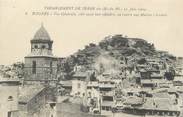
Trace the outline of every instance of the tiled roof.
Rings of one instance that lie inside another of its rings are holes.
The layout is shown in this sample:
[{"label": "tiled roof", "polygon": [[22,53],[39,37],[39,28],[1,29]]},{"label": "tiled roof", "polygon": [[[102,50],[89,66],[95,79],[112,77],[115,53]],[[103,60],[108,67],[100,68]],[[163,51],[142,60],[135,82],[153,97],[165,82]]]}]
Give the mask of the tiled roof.
[{"label": "tiled roof", "polygon": [[58,96],[57,99],[57,103],[60,103],[68,100],[70,98],[67,96]]},{"label": "tiled roof", "polygon": [[45,88],[42,86],[24,86],[26,87],[21,87],[20,90],[19,98],[19,102],[26,102],[27,103],[29,101],[40,92]]},{"label": "tiled roof", "polygon": [[69,98],[69,102],[77,104],[82,104],[83,100],[79,97],[71,97],[73,98]]},{"label": "tiled roof", "polygon": [[60,81],[59,83],[63,86],[72,86],[72,81]]},{"label": "tiled roof", "polygon": [[155,93],[154,92],[153,97],[158,98],[170,98],[169,94],[165,92],[166,93]]},{"label": "tiled roof", "polygon": [[159,77],[163,78],[163,74],[159,74],[153,73],[152,72],[151,77]]},{"label": "tiled roof", "polygon": [[99,88],[115,88],[115,85],[113,84],[99,84]]},{"label": "tiled roof", "polygon": [[114,96],[114,92],[113,91],[109,91],[107,92],[103,92],[102,95],[105,96],[112,96],[113,97]]},{"label": "tiled roof", "polygon": [[17,78],[5,78],[0,75],[0,83],[7,82],[19,82],[19,79]]},{"label": "tiled roof", "polygon": [[87,86],[90,87],[98,87],[99,85],[99,83],[95,81],[90,81],[92,82],[88,82]]},{"label": "tiled roof", "polygon": [[35,33],[33,40],[50,40],[50,37],[48,33],[44,27],[43,25],[42,25],[39,30]]},{"label": "tiled roof", "polygon": [[137,97],[133,96],[134,97],[129,97],[125,100],[124,104],[127,105],[141,104],[143,103],[143,102],[142,98]]},{"label": "tiled roof", "polygon": [[145,79],[141,80],[142,85],[143,84],[150,83],[156,84],[157,83],[163,83],[167,82],[163,79]]},{"label": "tiled roof", "polygon": [[77,77],[81,78],[85,78],[89,75],[88,74],[87,72],[77,72],[71,77],[75,78],[79,78]]}]

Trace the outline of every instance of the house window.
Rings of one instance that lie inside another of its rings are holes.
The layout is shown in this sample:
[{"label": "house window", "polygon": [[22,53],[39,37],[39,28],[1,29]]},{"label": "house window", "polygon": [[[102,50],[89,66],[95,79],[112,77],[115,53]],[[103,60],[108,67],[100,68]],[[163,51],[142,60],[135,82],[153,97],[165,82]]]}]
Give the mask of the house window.
[{"label": "house window", "polygon": [[11,112],[8,112],[7,117],[12,117],[11,114]]},{"label": "house window", "polygon": [[36,61],[33,61],[32,64],[32,73],[35,74],[36,74]]},{"label": "house window", "polygon": [[8,99],[8,101],[13,101],[13,97],[11,96],[9,96]]}]

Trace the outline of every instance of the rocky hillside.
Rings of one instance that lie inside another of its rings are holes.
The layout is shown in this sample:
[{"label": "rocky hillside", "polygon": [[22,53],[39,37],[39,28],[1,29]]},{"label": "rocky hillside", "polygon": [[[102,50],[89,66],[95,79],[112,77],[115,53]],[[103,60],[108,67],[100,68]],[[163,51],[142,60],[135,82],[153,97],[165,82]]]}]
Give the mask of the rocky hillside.
[{"label": "rocky hillside", "polygon": [[8,78],[22,78],[23,76],[23,70],[24,64],[20,62],[16,62],[18,63],[15,63],[11,65],[6,66],[4,65],[0,65],[0,76],[2,76]]},{"label": "rocky hillside", "polygon": [[[162,52],[156,50],[154,46],[154,44],[150,43],[143,39],[133,38],[124,37],[121,35],[113,35],[115,36],[110,36],[106,37],[100,42],[97,44],[91,43],[88,45],[86,45],[84,49],[78,51],[72,55],[68,57],[61,60],[60,63],[62,63],[59,68],[59,70],[62,74],[64,72],[67,74],[72,75],[74,67],[75,65],[84,66],[86,71],[88,69],[93,69],[93,68],[99,71],[103,68],[103,71],[110,70],[117,71],[121,68],[123,63],[127,65],[127,61],[128,62],[128,66],[133,66],[134,63],[138,63],[143,64],[146,62],[145,58],[156,58],[160,59],[161,58],[166,59],[167,63],[175,60],[177,58],[163,51],[160,51]],[[7,77],[20,77],[20,79],[23,75],[23,68],[24,64],[18,62],[10,66],[0,66],[0,74]]]},{"label": "rocky hillside", "polygon": [[[134,61],[141,60],[140,62],[144,61],[143,60],[143,58],[159,58],[163,57],[170,61],[175,59],[177,58],[167,53],[166,54],[162,54],[158,51],[155,49],[154,44],[150,43],[143,39],[136,38],[132,38],[124,37],[121,35],[113,35],[115,36],[110,36],[103,38],[105,39],[98,43],[100,44],[95,44],[91,43],[88,45],[82,50],[80,50],[66,59],[67,63],[70,68],[71,71],[75,65],[92,66],[98,64],[96,63],[101,64],[100,62],[104,62],[105,65],[106,63],[106,61],[116,61],[120,62],[122,60]],[[117,62],[116,65],[118,64]]]}]

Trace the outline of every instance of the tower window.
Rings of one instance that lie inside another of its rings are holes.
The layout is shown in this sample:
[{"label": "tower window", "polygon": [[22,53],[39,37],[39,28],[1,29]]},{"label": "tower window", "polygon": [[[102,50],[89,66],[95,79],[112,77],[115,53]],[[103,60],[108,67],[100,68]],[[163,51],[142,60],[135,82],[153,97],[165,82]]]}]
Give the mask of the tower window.
[{"label": "tower window", "polygon": [[45,49],[47,47],[44,45],[42,45],[42,49]]},{"label": "tower window", "polygon": [[32,73],[35,74],[36,74],[36,61],[33,61],[32,64]]},{"label": "tower window", "polygon": [[13,101],[13,97],[11,96],[9,96],[8,99],[8,101]]},{"label": "tower window", "polygon": [[38,47],[38,45],[35,45],[34,48],[37,49]]}]

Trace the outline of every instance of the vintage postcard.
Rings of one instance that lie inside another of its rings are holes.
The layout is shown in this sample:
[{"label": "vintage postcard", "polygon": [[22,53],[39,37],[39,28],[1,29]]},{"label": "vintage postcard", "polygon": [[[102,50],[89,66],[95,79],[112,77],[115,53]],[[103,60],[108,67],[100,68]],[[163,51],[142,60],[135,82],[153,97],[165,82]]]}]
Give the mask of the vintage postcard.
[{"label": "vintage postcard", "polygon": [[0,117],[143,117],[183,117],[183,22],[183,17],[182,13],[183,9],[183,1],[179,0],[0,0]]}]

